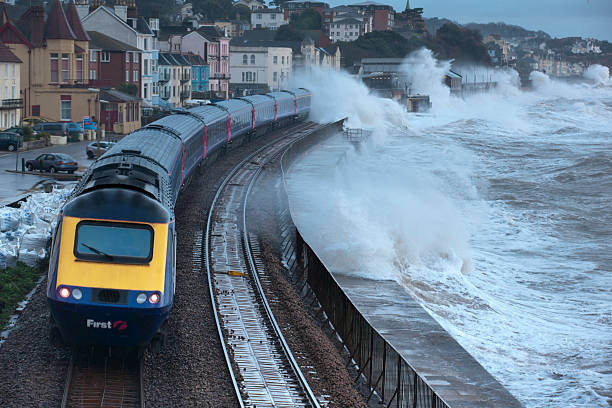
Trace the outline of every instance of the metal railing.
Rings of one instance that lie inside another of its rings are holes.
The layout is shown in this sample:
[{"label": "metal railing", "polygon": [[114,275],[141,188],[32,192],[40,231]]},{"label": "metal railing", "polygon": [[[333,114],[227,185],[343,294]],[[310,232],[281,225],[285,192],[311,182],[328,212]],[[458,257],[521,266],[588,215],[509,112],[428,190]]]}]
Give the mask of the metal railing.
[{"label": "metal railing", "polygon": [[[357,380],[360,376],[370,389],[368,400],[376,393],[386,407],[409,408],[451,408],[442,399],[398,352],[394,347],[385,340],[358,310],[314,252],[303,239],[289,218],[289,222],[295,231],[295,238],[288,234],[289,242],[283,250],[285,258],[293,260],[286,263],[292,268],[295,277],[310,287],[326,314],[331,324],[350,354],[349,360],[353,361],[358,371]],[[283,156],[281,164],[284,174],[292,161],[318,142],[330,136],[323,132],[311,138],[298,140]],[[342,132],[342,121],[336,123],[336,132]]]},{"label": "metal railing", "polygon": [[0,109],[4,110],[9,109],[16,109],[23,108],[23,99],[18,98],[20,99],[5,99],[1,100]]}]

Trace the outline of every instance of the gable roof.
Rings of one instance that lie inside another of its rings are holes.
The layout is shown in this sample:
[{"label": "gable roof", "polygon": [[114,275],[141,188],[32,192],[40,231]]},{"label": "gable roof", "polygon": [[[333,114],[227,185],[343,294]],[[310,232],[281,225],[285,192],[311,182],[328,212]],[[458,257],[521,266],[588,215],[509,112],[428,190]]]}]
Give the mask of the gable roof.
[{"label": "gable roof", "polygon": [[68,21],[63,8],[59,0],[54,0],[49,13],[45,27],[44,37],[47,39],[68,39],[75,40],[76,37]]},{"label": "gable roof", "polygon": [[72,0],[67,6],[66,11],[67,19],[72,29],[77,41],[89,41],[90,39],[85,31],[83,27],[75,5]]},{"label": "gable roof", "polygon": [[212,26],[203,26],[194,31],[198,32],[201,36],[210,41],[216,41],[216,40],[221,37],[225,37],[223,35],[216,27]]},{"label": "gable roof", "polygon": [[88,31],[87,33],[91,39],[90,46],[91,49],[98,49],[106,51],[131,51],[138,52],[142,51],[137,48],[117,40],[104,34],[94,31]]},{"label": "gable roof", "polygon": [[109,15],[118,22],[125,27],[129,28],[132,31],[136,33],[137,31],[131,26],[124,21],[114,13],[114,11],[105,6],[101,6],[97,8],[92,12],[85,16],[82,20],[82,22],[86,22],[88,20],[95,18],[95,16],[99,13],[105,13]]},{"label": "gable roof", "polygon": [[22,61],[14,54],[12,52],[7,46],[0,42],[0,62],[7,63],[22,63]]},{"label": "gable roof", "polygon": [[148,24],[145,19],[141,16],[137,19],[136,25],[136,29],[139,33],[143,34],[147,34],[154,35],[153,31],[150,28]]}]

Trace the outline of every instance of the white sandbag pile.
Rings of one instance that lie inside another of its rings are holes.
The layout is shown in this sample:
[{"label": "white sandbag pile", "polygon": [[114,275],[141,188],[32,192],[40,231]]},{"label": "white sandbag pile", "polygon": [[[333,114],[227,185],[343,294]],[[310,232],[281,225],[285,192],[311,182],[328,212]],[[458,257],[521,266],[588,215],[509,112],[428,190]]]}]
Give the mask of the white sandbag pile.
[{"label": "white sandbag pile", "polygon": [[64,188],[54,188],[51,193],[34,193],[25,202],[21,202],[19,208],[4,207],[0,208],[0,269],[14,266],[18,260],[32,266],[36,266],[48,256],[46,248],[57,222],[56,218],[59,210],[75,186],[70,184]]}]

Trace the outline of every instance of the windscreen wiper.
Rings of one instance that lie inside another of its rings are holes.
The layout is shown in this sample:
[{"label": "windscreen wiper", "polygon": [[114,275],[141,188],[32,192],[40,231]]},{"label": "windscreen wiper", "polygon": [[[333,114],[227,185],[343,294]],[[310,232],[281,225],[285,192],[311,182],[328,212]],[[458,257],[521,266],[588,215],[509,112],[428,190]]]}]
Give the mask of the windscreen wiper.
[{"label": "windscreen wiper", "polygon": [[96,253],[97,254],[102,255],[108,258],[112,261],[114,260],[114,258],[113,256],[102,251],[98,249],[84,243],[81,243],[81,245]]}]

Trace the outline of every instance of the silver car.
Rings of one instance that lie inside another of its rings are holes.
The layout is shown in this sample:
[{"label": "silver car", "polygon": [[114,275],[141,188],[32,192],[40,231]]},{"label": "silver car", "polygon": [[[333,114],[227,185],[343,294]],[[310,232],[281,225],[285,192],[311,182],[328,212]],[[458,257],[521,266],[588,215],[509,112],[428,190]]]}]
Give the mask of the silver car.
[{"label": "silver car", "polygon": [[86,148],[86,154],[89,159],[93,159],[97,157],[98,153],[98,144],[99,146],[99,152],[100,156],[102,155],[113,146],[117,142],[103,141],[98,142],[93,142],[88,144]]}]

